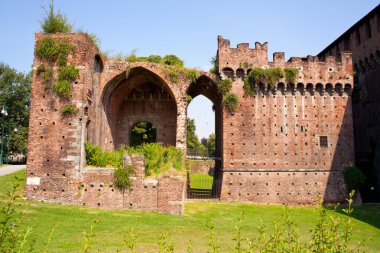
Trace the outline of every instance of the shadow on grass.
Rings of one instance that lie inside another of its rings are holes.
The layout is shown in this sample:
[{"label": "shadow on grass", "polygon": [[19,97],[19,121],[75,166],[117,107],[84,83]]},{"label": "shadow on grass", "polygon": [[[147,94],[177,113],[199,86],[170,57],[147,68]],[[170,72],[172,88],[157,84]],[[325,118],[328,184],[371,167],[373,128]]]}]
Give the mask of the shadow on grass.
[{"label": "shadow on grass", "polygon": [[[353,206],[354,212],[349,216],[353,218],[361,221],[380,229],[380,204],[364,204],[361,206]],[[336,212],[345,215],[347,215],[342,209],[346,207],[345,205],[343,206],[344,205],[340,206],[336,209]]]}]

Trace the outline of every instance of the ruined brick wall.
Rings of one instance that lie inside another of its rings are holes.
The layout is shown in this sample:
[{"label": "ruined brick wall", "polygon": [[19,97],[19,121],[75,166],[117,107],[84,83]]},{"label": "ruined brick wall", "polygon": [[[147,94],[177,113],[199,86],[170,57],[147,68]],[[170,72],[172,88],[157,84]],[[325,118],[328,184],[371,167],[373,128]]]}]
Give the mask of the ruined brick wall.
[{"label": "ruined brick wall", "polygon": [[[222,199],[270,203],[312,203],[319,194],[329,201],[344,201],[345,193],[341,171],[346,166],[354,163],[354,146],[352,128],[351,88],[353,80],[351,54],[342,52],[339,63],[332,57],[321,63],[316,57],[292,58],[286,63],[284,53],[274,53],[274,62],[265,62],[266,58],[250,60],[235,53],[231,56],[225,46],[230,44],[219,36],[218,56],[219,67],[223,77],[230,77],[234,80],[232,90],[240,99],[237,111],[232,114],[228,109],[224,109],[223,126],[223,176]],[[299,72],[294,85],[285,83],[285,79],[280,80],[274,91],[262,84],[257,87],[257,95],[250,97],[244,96],[243,83],[249,68],[264,67],[291,67],[298,68]],[[323,147],[320,138],[327,138],[327,146]],[[228,60],[229,71],[225,71],[226,65]],[[244,71],[239,76],[239,70]]]},{"label": "ruined brick wall", "polygon": [[380,78],[380,4],[360,20],[317,55],[323,59],[331,56],[337,58],[342,50],[352,51],[353,64],[356,75],[355,84],[355,88],[353,96],[353,110],[356,165],[360,167],[366,175],[367,179],[365,184],[361,190],[363,201],[370,202],[380,202],[380,121],[378,115],[380,106],[380,102],[379,98],[380,94],[379,82]]},{"label": "ruined brick wall", "polygon": [[[84,162],[83,149],[83,138],[85,126],[87,101],[86,96],[87,90],[91,87],[92,83],[94,57],[98,52],[91,39],[86,34],[62,34],[52,35],[36,34],[35,41],[36,46],[40,43],[41,39],[47,36],[51,37],[57,41],[64,39],[70,44],[75,46],[74,53],[69,54],[68,61],[68,65],[75,65],[79,70],[80,76],[73,84],[73,96],[69,100],[58,97],[51,88],[45,89],[42,75],[38,76],[36,72],[37,67],[43,64],[49,65],[35,56],[33,66],[33,78],[31,94],[30,121],[29,125],[28,148],[27,171],[27,181],[25,193],[28,198],[45,200],[50,199],[59,202],[70,203],[76,192],[77,185],[81,176],[81,171]],[[71,103],[79,109],[79,113],[75,116],[65,117],[61,115],[60,110],[66,103]],[[57,68],[54,67],[55,77],[57,76]]]}]

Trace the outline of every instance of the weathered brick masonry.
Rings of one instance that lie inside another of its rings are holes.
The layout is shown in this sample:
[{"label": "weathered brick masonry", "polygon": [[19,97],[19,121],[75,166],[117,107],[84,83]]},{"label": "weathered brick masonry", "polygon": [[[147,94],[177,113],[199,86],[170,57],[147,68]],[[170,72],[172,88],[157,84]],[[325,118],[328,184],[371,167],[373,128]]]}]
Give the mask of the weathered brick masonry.
[{"label": "weathered brick masonry", "polygon": [[[353,80],[351,53],[342,52],[339,61],[329,57],[323,63],[316,57],[292,58],[286,63],[284,53],[275,53],[273,62],[268,62],[267,44],[256,43],[254,49],[245,43],[231,49],[229,41],[219,37],[217,59],[222,77],[230,76],[233,80],[232,91],[238,94],[241,101],[235,114],[222,106],[222,96],[218,93],[215,76],[203,72],[195,83],[183,80],[173,83],[160,64],[109,60],[102,58],[97,48],[86,34],[60,34],[51,36],[55,39],[65,38],[77,48],[69,57],[69,64],[76,66],[80,71],[80,78],[73,83],[74,91],[72,101],[80,110],[79,114],[70,118],[61,116],[59,109],[66,103],[52,92],[43,88],[43,81],[34,71],[32,90],[28,153],[26,196],[33,199],[110,208],[157,210],[170,213],[182,213],[184,180],[174,177],[164,176],[158,179],[147,179],[143,177],[144,165],[140,158],[132,159],[140,174],[133,181],[133,191],[124,197],[111,186],[112,170],[85,168],[84,142],[88,140],[108,150],[130,144],[130,130],[138,121],[149,121],[157,128],[157,141],[167,145],[175,145],[185,151],[186,141],[187,95],[194,97],[201,94],[207,97],[214,103],[216,128],[216,155],[222,159],[215,162],[215,176],[223,179],[221,200],[244,201],[259,203],[287,203],[296,204],[313,203],[318,194],[327,201],[341,201],[345,194],[341,173],[344,166],[354,163],[353,137],[350,94]],[[279,81],[274,92],[262,84],[257,87],[258,93],[252,97],[244,97],[243,80],[252,67],[288,67],[298,68],[299,72],[294,85]],[[34,57],[34,70],[41,64],[40,58]],[[36,45],[47,35],[36,34]]]}]

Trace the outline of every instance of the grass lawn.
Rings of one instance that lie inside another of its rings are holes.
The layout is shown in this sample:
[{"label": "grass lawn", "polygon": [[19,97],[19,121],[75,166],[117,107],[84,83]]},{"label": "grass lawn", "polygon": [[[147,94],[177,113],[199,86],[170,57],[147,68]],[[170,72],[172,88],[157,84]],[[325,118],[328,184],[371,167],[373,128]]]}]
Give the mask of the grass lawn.
[{"label": "grass lawn", "polygon": [[204,189],[211,190],[213,185],[213,176],[211,176],[207,174],[191,174],[190,177],[190,187],[194,189]]},{"label": "grass lawn", "polygon": [[[93,239],[94,253],[96,248],[103,252],[115,252],[122,247],[123,240],[132,227],[137,235],[138,252],[158,252],[156,244],[159,234],[168,233],[168,239],[174,243],[176,252],[185,252],[189,240],[193,241],[194,252],[206,252],[208,240],[206,224],[210,219],[215,225],[215,232],[218,243],[222,246],[221,252],[229,252],[234,243],[232,240],[237,219],[243,209],[245,213],[244,225],[242,232],[244,237],[251,237],[257,235],[257,227],[261,220],[270,227],[276,219],[280,219],[284,208],[280,206],[257,205],[247,204],[223,203],[215,201],[199,201],[186,203],[184,216],[174,216],[152,212],[134,211],[109,211],[92,208],[61,205],[27,201],[28,206],[26,215],[22,218],[21,227],[28,226],[33,227],[31,239],[36,239],[36,246],[37,252],[41,252],[53,226],[57,226],[50,242],[50,252],[83,252],[84,231],[88,232],[95,219],[101,219],[95,228],[96,233]],[[355,218],[352,222],[353,230],[353,245],[360,240],[372,237],[371,241],[367,242],[366,252],[377,252],[380,248],[380,205],[356,207],[354,213]],[[318,210],[314,207],[294,207],[289,210],[299,226],[302,241],[310,241],[309,230],[314,228],[318,218]],[[23,176],[26,171],[21,171],[11,175],[0,177],[0,192],[2,196],[10,186],[15,174]],[[330,210],[328,214],[344,217],[342,213],[334,214]],[[4,196],[0,198],[0,205],[3,205]],[[123,252],[129,252],[124,248]]]}]

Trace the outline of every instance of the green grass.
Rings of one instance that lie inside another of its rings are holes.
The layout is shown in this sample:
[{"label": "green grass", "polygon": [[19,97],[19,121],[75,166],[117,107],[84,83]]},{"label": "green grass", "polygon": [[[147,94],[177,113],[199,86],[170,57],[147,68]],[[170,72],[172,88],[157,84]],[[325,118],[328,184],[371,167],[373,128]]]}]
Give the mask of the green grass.
[{"label": "green grass", "polygon": [[[89,231],[94,219],[101,219],[96,226],[96,234],[94,238],[94,249],[98,249],[102,252],[115,252],[120,249],[126,234],[133,228],[137,236],[138,252],[157,252],[156,244],[159,234],[169,232],[169,238],[175,245],[176,252],[185,252],[189,240],[193,240],[194,252],[206,252],[208,244],[206,223],[210,220],[214,222],[217,241],[222,247],[222,252],[230,251],[233,244],[234,228],[241,211],[245,212],[244,226],[242,232],[244,237],[251,237],[257,235],[257,227],[261,220],[270,227],[276,219],[280,218],[283,211],[283,206],[277,206],[228,203],[213,201],[207,201],[187,202],[184,216],[174,216],[152,212],[134,211],[124,211],[116,210],[110,211],[84,207],[68,206],[31,201],[27,201],[26,215],[22,220],[21,227],[31,226],[33,229],[31,239],[36,239],[36,246],[37,252],[41,252],[53,226],[56,226],[50,245],[50,252],[83,252],[84,231]],[[367,242],[366,252],[376,252],[380,247],[380,205],[375,205],[355,207],[353,223],[353,244],[360,240],[372,237],[372,241]],[[290,207],[291,213],[299,226],[301,236],[303,241],[310,241],[309,231],[314,228],[318,218],[318,212],[316,207]],[[0,177],[0,194],[3,195],[10,187],[15,175],[23,177],[25,173],[24,170],[11,175]],[[344,217],[342,213],[334,214],[329,210],[328,214]],[[0,197],[0,205],[3,205],[4,197]],[[124,248],[124,252],[129,252]]]},{"label": "green grass", "polygon": [[194,174],[190,175],[190,187],[193,189],[204,189],[211,190],[213,185],[213,176],[211,176],[207,174]]}]

